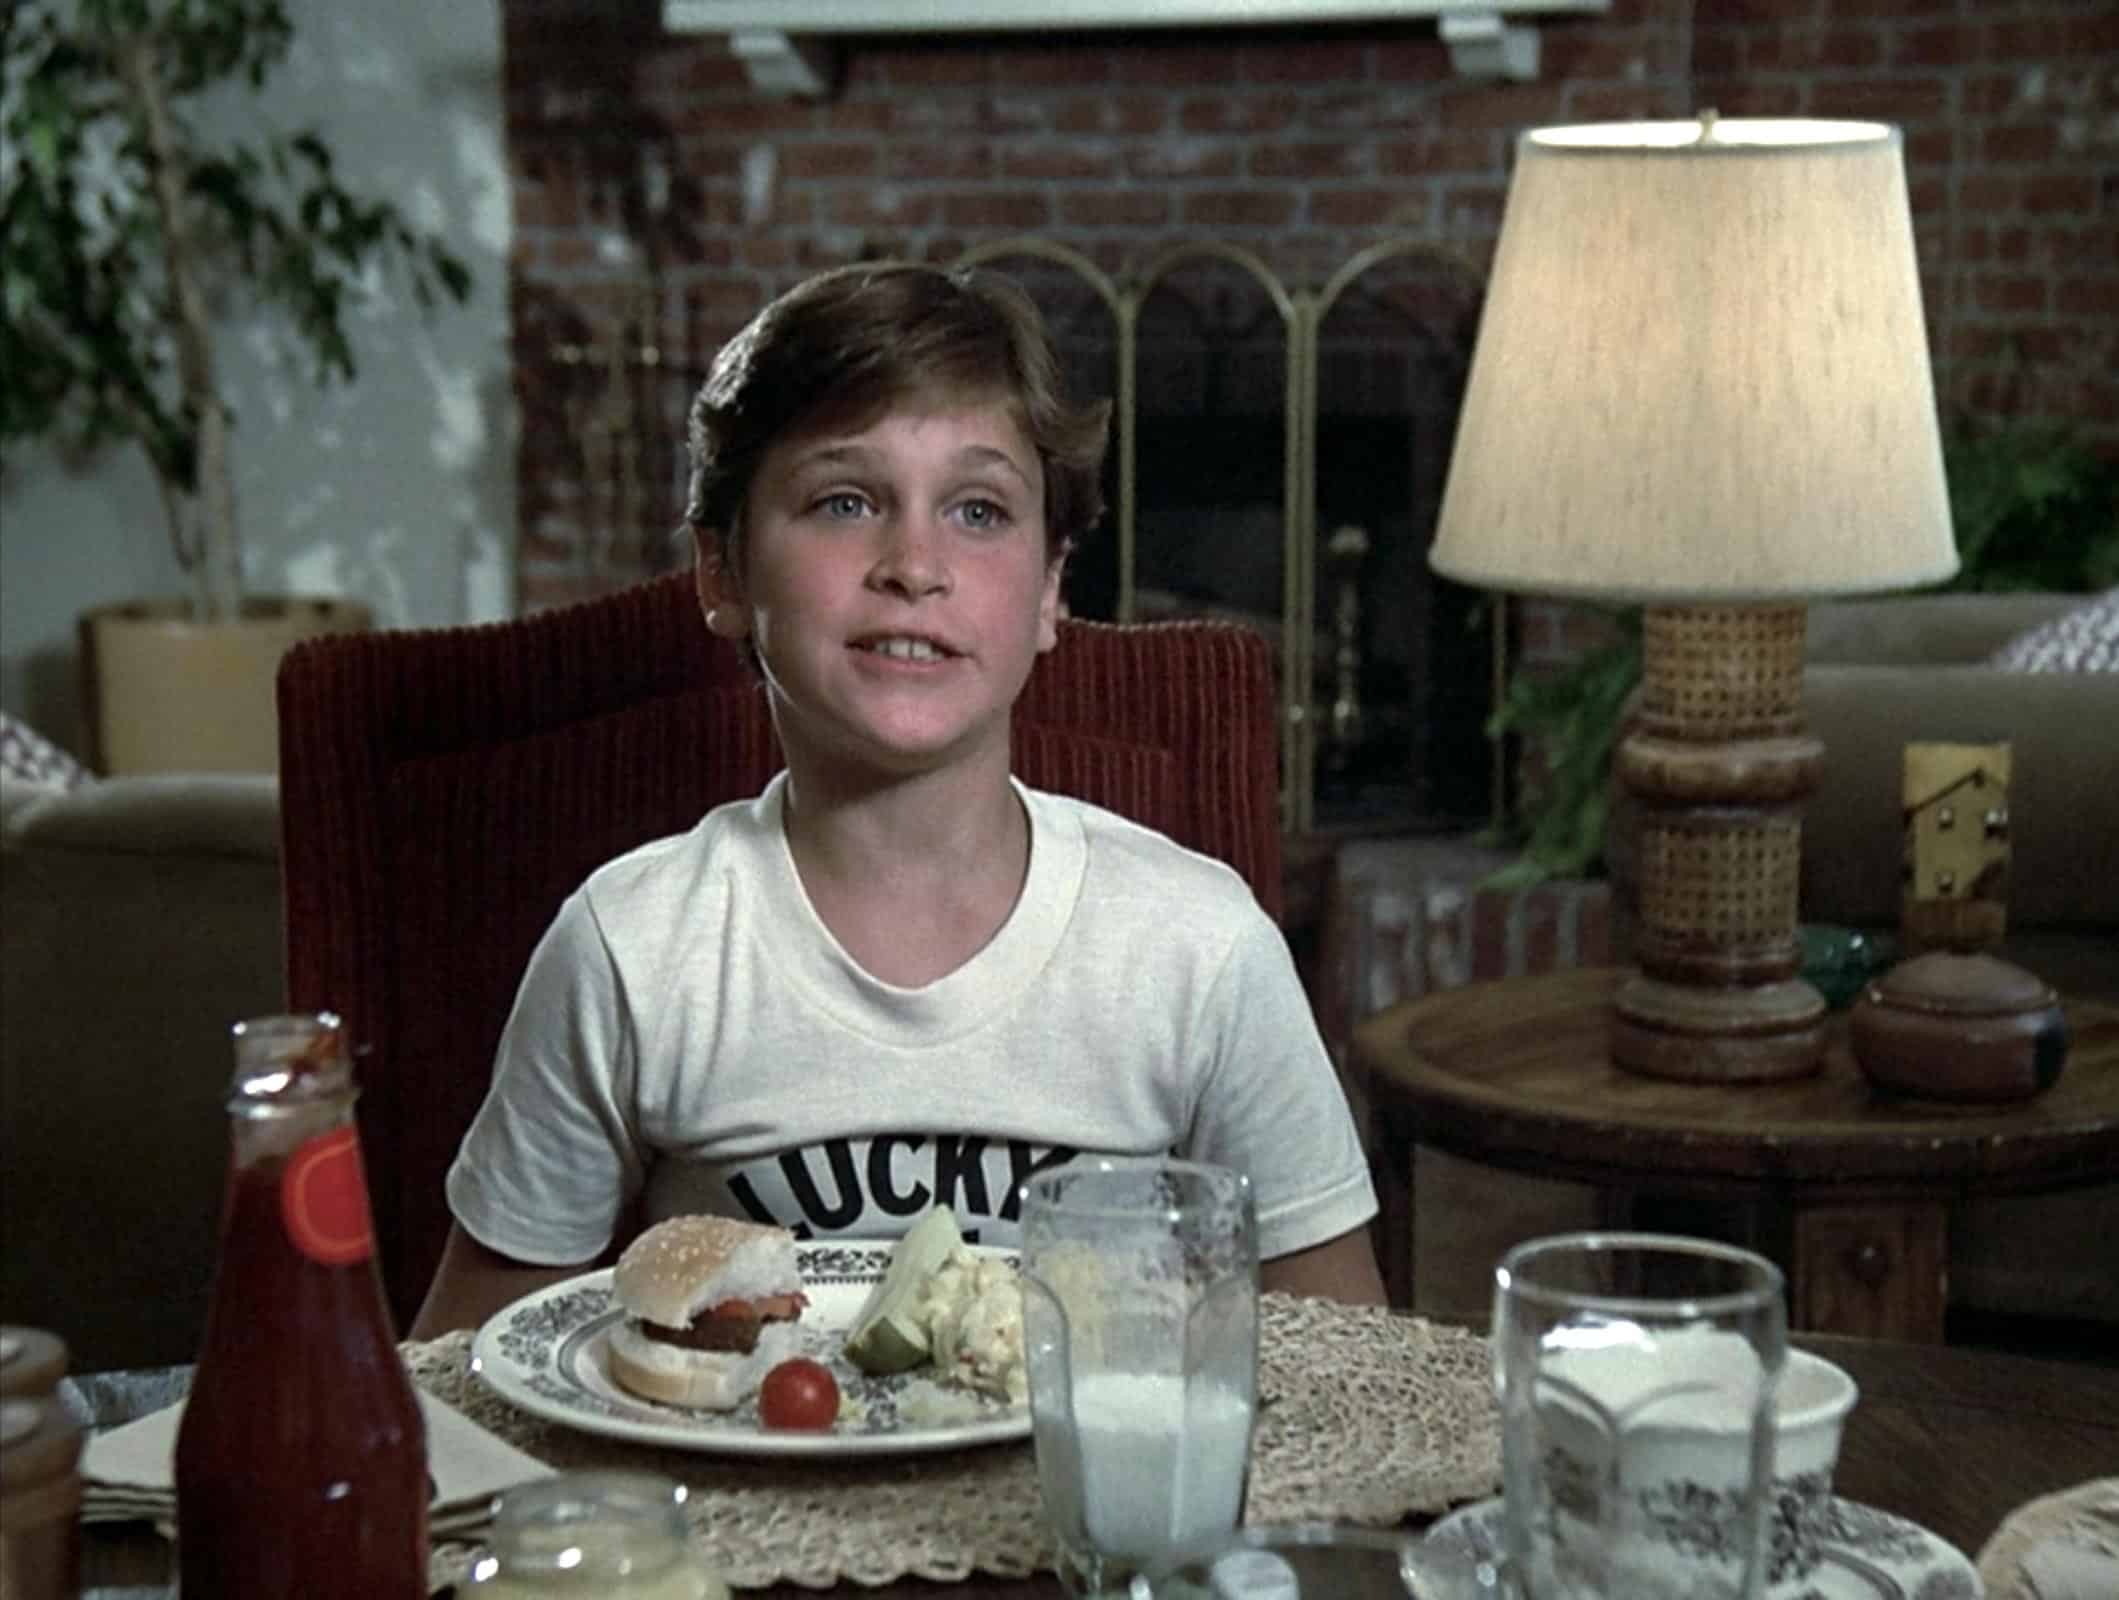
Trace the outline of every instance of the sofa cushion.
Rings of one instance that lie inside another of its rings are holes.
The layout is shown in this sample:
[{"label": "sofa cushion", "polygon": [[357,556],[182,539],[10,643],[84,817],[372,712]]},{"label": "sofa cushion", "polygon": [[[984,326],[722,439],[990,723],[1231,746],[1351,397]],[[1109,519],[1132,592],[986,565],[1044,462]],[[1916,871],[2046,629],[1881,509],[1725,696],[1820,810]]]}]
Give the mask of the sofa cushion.
[{"label": "sofa cushion", "polygon": [[236,857],[277,861],[279,846],[278,778],[271,774],[201,774],[141,774],[97,781],[69,791],[0,775],[0,810],[9,847],[144,855]]},{"label": "sofa cushion", "polygon": [[1901,800],[1904,745],[1913,741],[2011,744],[2013,861],[2007,902],[2010,927],[2108,931],[2119,924],[2119,786],[2119,741],[2088,732],[2119,726],[2119,677],[2083,674],[2010,674],[1979,666],[1942,664],[1927,666],[1811,666],[1804,678],[1808,727],[1825,745],[1824,771],[1804,811],[1801,902],[1805,920],[1867,927],[1896,925],[1899,917],[1903,852]]},{"label": "sofa cushion", "polygon": [[0,1108],[0,1303],[10,1318],[52,1328],[67,1340],[80,1371],[192,1361],[203,1331],[227,1160],[227,1118],[221,1104],[234,1062],[228,1029],[235,1020],[284,1009],[276,780],[234,774],[105,778],[70,792],[0,777]]},{"label": "sofa cushion", "polygon": [[1805,644],[1810,664],[1923,665],[1951,662],[1981,664],[2015,638],[2074,609],[2084,598],[2078,594],[2030,592],[1921,594],[1875,599],[1823,602],[1809,608]]},{"label": "sofa cushion", "polygon": [[2025,672],[2119,672],[2119,588],[2115,588],[2016,637],[1995,654],[1992,665],[2003,670]]}]

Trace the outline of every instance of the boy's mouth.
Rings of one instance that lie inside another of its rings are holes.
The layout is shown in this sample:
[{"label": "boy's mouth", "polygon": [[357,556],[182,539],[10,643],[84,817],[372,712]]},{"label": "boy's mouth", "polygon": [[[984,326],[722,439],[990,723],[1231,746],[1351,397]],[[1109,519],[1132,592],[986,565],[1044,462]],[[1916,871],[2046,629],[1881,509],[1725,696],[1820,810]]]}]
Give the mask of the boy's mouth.
[{"label": "boy's mouth", "polygon": [[898,660],[916,662],[938,662],[953,657],[955,652],[926,637],[900,635],[881,635],[854,640],[853,648]]}]

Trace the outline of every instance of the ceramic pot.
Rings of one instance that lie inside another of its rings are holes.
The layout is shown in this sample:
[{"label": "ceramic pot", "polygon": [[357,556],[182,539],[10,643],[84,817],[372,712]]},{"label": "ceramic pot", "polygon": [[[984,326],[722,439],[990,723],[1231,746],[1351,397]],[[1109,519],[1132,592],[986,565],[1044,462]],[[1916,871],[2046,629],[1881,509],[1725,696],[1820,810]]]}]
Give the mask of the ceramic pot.
[{"label": "ceramic pot", "polygon": [[79,632],[90,765],[105,775],[165,772],[277,772],[276,673],[280,659],[291,645],[316,635],[368,629],[373,618],[365,604],[337,598],[258,596],[246,598],[241,617],[224,622],[194,622],[179,599],[135,601],[98,608],[81,616]]},{"label": "ceramic pot", "polygon": [[1949,1101],[1988,1103],[2025,1099],[2050,1087],[2060,1075],[2069,1045],[2064,1015],[2056,992],[2031,972],[1988,955],[1936,951],[1912,958],[1866,986],[1849,1017],[1850,1046],[1858,1066],[1874,1087],[1888,1094]]}]

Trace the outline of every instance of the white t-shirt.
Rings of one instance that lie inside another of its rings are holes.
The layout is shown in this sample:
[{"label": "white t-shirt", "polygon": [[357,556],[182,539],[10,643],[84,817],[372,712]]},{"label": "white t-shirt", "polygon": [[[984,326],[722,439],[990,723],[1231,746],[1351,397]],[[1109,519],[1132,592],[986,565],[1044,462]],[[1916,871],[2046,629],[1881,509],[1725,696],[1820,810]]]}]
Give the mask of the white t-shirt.
[{"label": "white t-shirt", "polygon": [[1030,865],[1018,903],[992,941],[953,973],[915,990],[878,982],[847,954],[811,907],[784,839],[784,772],[753,800],[717,807],[689,832],[647,844],[600,868],[566,901],[532,957],[499,1048],[494,1083],[448,1175],[447,1196],[462,1226],[491,1249],[529,1263],[589,1260],[607,1247],[626,1202],[643,1192],[646,1220],[703,1211],[786,1224],[801,1237],[896,1237],[935,1204],[950,1204],[969,1238],[1015,1243],[1018,1182],[1031,1172],[1085,1153],[1182,1155],[1250,1173],[1265,1258],[1320,1244],[1366,1222],[1376,1209],[1364,1154],[1283,939],[1234,870],[1106,810],[1016,785],[1031,823]]}]

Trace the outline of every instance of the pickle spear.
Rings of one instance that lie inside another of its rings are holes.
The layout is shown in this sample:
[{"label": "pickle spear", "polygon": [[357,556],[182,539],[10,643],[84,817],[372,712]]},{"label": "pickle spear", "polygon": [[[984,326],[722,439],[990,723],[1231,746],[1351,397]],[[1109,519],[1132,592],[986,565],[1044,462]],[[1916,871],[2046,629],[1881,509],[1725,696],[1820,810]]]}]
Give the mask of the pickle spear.
[{"label": "pickle spear", "polygon": [[951,1209],[941,1206],[926,1215],[898,1240],[883,1278],[871,1291],[847,1336],[845,1350],[848,1359],[863,1372],[874,1375],[902,1372],[930,1358],[929,1330],[915,1314],[921,1286],[963,1242]]}]

